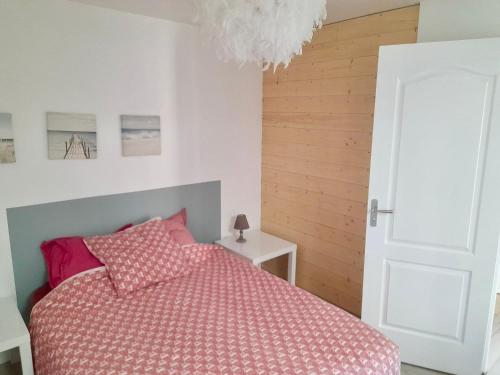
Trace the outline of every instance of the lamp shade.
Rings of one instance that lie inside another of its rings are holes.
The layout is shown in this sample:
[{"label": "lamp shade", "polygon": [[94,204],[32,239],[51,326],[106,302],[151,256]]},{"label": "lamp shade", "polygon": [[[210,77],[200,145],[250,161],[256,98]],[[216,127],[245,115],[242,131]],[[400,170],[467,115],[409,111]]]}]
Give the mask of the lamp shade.
[{"label": "lamp shade", "polygon": [[238,214],[240,215],[237,215],[236,220],[234,225],[234,229],[239,230],[244,230],[249,229],[249,225],[247,220],[246,215],[242,214]]}]

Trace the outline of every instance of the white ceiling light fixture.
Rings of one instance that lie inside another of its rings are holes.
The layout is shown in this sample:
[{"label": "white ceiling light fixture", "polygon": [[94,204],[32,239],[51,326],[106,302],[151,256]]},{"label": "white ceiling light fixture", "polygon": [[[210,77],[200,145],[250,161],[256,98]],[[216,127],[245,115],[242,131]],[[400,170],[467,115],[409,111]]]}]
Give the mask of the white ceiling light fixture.
[{"label": "white ceiling light fixture", "polygon": [[233,60],[240,64],[254,62],[266,69],[273,65],[275,70],[282,63],[286,68],[294,56],[301,54],[304,43],[311,41],[314,31],[321,26],[326,17],[326,0],[196,0],[197,10],[197,16],[196,21],[200,26],[202,34],[207,36],[215,48],[218,57],[224,61]]}]

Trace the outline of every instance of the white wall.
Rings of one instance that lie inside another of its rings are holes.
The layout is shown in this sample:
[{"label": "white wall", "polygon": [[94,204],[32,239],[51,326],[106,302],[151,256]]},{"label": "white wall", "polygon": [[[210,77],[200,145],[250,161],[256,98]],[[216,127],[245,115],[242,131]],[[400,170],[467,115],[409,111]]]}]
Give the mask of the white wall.
[{"label": "white wall", "polygon": [[[222,234],[229,234],[231,217],[240,212],[247,212],[251,226],[258,228],[260,221],[261,100],[262,74],[255,65],[244,68],[218,62],[211,51],[201,47],[197,30],[192,26],[109,10],[64,0],[0,0],[0,112],[11,112],[13,116],[17,164],[0,164],[0,295],[10,295],[14,288],[5,208],[9,207],[154,188],[222,179]],[[93,161],[48,161],[45,116],[47,111],[96,113],[98,124],[98,159]],[[122,158],[119,114],[160,114],[162,122],[162,156]]]},{"label": "white wall", "polygon": [[418,42],[427,42],[451,40],[471,39],[493,37],[500,37],[500,0],[421,0],[420,5],[419,27],[418,32]]}]

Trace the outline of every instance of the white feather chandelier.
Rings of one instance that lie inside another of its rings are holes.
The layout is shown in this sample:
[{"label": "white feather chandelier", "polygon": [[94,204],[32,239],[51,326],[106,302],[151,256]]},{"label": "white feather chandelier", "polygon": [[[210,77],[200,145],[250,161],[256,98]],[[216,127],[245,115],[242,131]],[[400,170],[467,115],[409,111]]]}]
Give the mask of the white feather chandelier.
[{"label": "white feather chandelier", "polygon": [[197,10],[196,22],[200,25],[202,34],[207,36],[214,46],[218,57],[224,61],[234,60],[240,64],[255,62],[266,69],[272,64],[275,70],[282,63],[286,68],[293,57],[302,53],[302,48],[305,42],[310,42],[314,31],[322,26],[322,22],[326,17],[326,0],[196,0]]}]

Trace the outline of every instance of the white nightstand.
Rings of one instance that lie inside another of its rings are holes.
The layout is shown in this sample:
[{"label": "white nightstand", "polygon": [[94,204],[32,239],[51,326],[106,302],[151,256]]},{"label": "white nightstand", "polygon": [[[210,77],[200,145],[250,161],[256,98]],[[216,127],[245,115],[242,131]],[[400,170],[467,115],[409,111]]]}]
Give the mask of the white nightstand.
[{"label": "white nightstand", "polygon": [[296,257],[297,245],[266,233],[258,230],[254,230],[244,232],[244,236],[248,241],[244,243],[239,243],[234,236],[227,237],[215,242],[225,248],[229,251],[250,261],[255,265],[259,266],[264,262],[282,255],[288,254],[288,280],[290,284],[295,285],[296,263]]},{"label": "white nightstand", "polygon": [[33,375],[33,366],[30,341],[30,335],[19,311],[14,297],[5,297],[0,299],[0,352],[6,351],[14,348],[19,347],[22,369],[24,375]]}]

